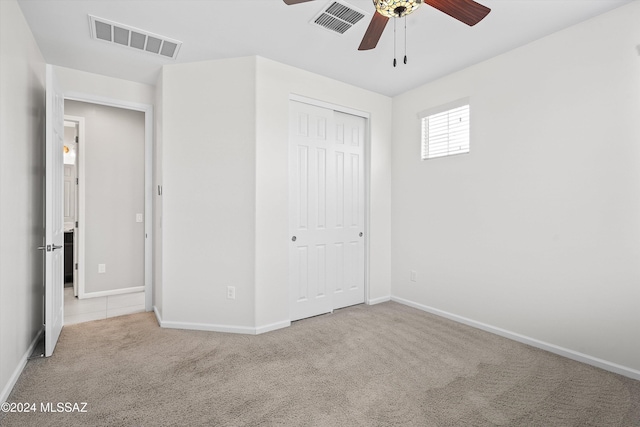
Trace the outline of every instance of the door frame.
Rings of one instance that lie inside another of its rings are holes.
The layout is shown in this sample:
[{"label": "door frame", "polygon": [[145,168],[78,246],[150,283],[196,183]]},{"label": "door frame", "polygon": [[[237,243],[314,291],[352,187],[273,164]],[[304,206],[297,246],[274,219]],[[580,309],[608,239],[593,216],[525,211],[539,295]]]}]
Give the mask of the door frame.
[{"label": "door frame", "polygon": [[[153,114],[153,105],[133,102],[78,92],[64,92],[64,99],[142,112],[144,113],[145,140],[144,145],[144,230],[145,234],[144,255],[144,275],[145,311],[151,311],[153,299],[153,272],[152,268],[153,250],[153,206],[152,199],[153,193],[152,188],[153,125],[154,121]],[[85,244],[84,240],[83,219],[85,215],[85,185],[83,181],[85,174],[84,166],[83,133],[80,137],[78,177],[79,181],[79,217],[80,221],[79,234],[80,253],[78,264],[78,298],[99,297],[124,293],[117,291],[86,294],[84,289],[85,281],[84,250]]]},{"label": "door frame", "polygon": [[[74,226],[73,264],[78,268],[74,267],[73,276],[74,297],[79,295],[79,281],[81,264],[84,269],[84,252],[79,249],[84,249],[84,233],[82,236],[83,240],[80,242],[79,226]],[[76,141],[75,145],[76,151],[75,178],[78,180],[74,187],[75,195],[75,213],[76,223],[80,224],[78,220],[81,210],[79,205],[80,195],[79,185],[80,177],[80,154],[79,145]],[[85,121],[84,117],[69,115],[65,114],[64,117],[65,122],[75,122],[77,127],[77,134],[78,140],[84,141],[85,133]],[[84,218],[84,211],[82,211],[82,215]]]},{"label": "door frame", "polygon": [[[311,105],[364,118],[365,122],[364,151],[364,207],[365,211],[364,216],[364,297],[364,304],[371,305],[370,290],[370,241],[369,237],[370,227],[370,206],[371,154],[370,150],[371,142],[371,114],[368,112],[316,99],[301,95],[289,93],[289,108],[291,108],[290,103],[294,101]],[[289,176],[289,187],[291,184]],[[291,164],[288,169],[291,170]],[[290,286],[288,292],[290,292]]]}]

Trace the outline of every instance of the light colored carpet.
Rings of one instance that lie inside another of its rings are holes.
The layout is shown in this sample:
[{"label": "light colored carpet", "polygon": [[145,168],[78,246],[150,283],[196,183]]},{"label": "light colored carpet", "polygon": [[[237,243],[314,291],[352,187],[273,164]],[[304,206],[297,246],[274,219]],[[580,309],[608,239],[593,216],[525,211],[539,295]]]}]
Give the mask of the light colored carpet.
[{"label": "light colored carpet", "polygon": [[298,322],[288,328],[256,336],[165,329],[159,328],[152,313],[143,313],[65,327],[53,357],[29,361],[10,398],[10,402],[87,402],[86,413],[57,413],[5,414],[0,420],[2,426],[412,426],[640,426],[640,382],[611,373],[391,302],[372,306],[356,306]]}]

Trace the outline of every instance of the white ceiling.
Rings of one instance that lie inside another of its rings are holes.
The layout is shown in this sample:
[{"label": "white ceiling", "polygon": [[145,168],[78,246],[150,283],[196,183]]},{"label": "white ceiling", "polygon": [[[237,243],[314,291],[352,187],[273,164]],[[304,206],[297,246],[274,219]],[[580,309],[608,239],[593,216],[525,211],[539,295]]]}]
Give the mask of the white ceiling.
[{"label": "white ceiling", "polygon": [[[357,50],[374,8],[371,0],[345,0],[351,5],[369,14],[342,36],[308,23],[332,0],[318,0],[289,7],[280,0],[17,0],[22,10],[46,61],[52,64],[144,83],[155,84],[161,65],[253,55],[258,55],[389,96],[393,96],[605,12],[635,0],[479,0],[493,11],[475,27],[469,27],[426,5],[407,17],[408,65],[402,64],[404,33],[402,20],[398,20],[397,47],[398,67],[393,67],[393,19],[389,22],[376,49],[369,51]],[[89,14],[181,41],[183,45],[175,60],[90,39]]]}]

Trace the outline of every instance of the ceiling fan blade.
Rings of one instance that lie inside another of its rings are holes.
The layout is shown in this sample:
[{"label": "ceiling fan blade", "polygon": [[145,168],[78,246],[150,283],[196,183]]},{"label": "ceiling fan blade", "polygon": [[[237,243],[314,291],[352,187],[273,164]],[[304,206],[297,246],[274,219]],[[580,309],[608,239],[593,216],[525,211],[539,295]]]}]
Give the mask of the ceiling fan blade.
[{"label": "ceiling fan blade", "polygon": [[300,3],[308,2],[309,1],[314,1],[312,0],[283,0],[285,4],[290,5],[294,5]]},{"label": "ceiling fan blade", "polygon": [[492,10],[472,0],[423,0],[423,2],[470,26],[476,25],[480,21]]},{"label": "ceiling fan blade", "polygon": [[375,12],[369,25],[364,35],[361,43],[358,50],[369,50],[375,48],[382,34],[389,19],[388,17],[384,16],[377,12]]}]

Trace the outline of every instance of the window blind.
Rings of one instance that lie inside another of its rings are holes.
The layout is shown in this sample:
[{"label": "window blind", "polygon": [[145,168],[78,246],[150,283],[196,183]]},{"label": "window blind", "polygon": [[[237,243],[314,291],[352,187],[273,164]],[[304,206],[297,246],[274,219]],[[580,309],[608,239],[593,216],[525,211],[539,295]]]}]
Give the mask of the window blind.
[{"label": "window blind", "polygon": [[470,149],[469,127],[470,119],[470,113],[469,104],[464,105],[431,114],[422,116],[422,160],[465,153],[468,153]]}]

